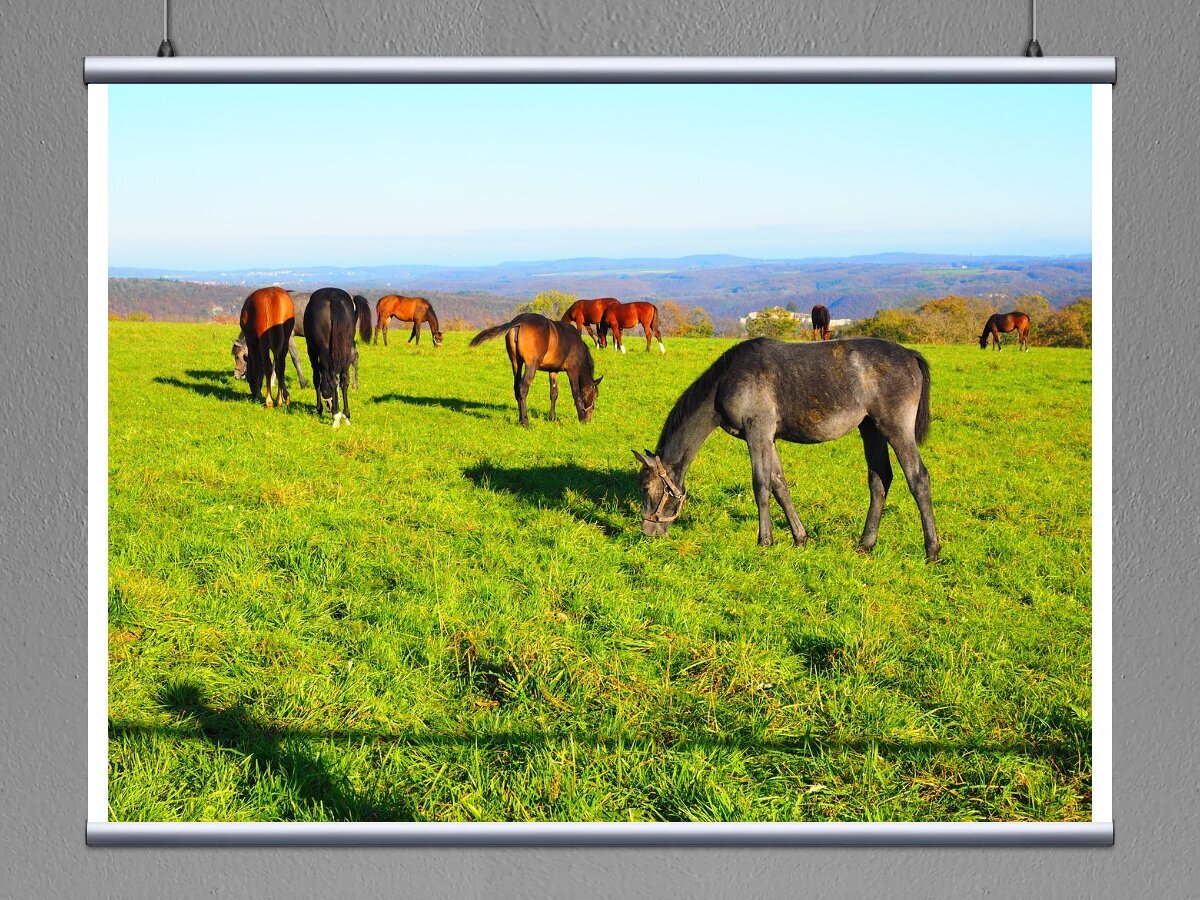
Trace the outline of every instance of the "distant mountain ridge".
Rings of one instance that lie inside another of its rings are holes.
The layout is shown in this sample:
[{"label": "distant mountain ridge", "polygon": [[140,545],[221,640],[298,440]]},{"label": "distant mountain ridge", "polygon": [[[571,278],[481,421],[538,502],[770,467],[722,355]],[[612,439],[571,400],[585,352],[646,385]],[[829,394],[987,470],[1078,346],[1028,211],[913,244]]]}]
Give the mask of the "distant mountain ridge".
[{"label": "distant mountain ridge", "polygon": [[[555,289],[585,297],[615,296],[625,301],[667,299],[705,308],[718,320],[736,317],[765,306],[794,304],[801,310],[821,302],[837,318],[860,318],[883,308],[912,306],[931,298],[954,294],[985,297],[998,304],[1028,293],[1042,294],[1057,307],[1091,293],[1091,255],[1047,257],[894,252],[838,258],[759,259],[723,254],[696,255],[678,258],[610,258],[590,257],[540,261],[516,261],[486,266],[388,265],[355,267],[315,266],[220,270],[152,269],[114,266],[109,273],[113,280],[137,279],[143,291],[176,298],[146,310],[157,318],[207,319],[211,305],[228,306],[231,287],[240,291],[276,283],[302,291],[330,284],[366,293],[373,299],[386,292],[442,296],[444,305],[460,296],[457,313],[475,325],[544,290]],[[130,291],[117,289],[122,309],[142,308]],[[206,302],[204,287],[214,298]],[[176,283],[179,291],[164,290]]]}]

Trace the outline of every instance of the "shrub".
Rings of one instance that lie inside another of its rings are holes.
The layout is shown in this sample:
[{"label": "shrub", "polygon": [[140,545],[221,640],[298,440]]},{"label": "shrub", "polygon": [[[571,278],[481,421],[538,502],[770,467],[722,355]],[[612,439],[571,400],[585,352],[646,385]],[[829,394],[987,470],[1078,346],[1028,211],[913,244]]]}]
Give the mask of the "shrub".
[{"label": "shrub", "polygon": [[747,318],[746,327],[749,338],[766,337],[784,340],[798,338],[800,330],[800,322],[789,312],[781,307],[776,306],[759,312],[752,318]]},{"label": "shrub", "polygon": [[568,307],[580,298],[575,295],[556,290],[550,290],[539,293],[528,303],[517,306],[514,312],[517,315],[530,312],[539,313],[553,319],[560,319]]}]

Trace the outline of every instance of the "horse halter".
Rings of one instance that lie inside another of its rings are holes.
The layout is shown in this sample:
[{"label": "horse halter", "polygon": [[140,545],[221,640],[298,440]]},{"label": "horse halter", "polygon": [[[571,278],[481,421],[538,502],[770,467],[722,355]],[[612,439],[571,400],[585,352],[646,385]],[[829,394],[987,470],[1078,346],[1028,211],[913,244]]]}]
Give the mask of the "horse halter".
[{"label": "horse halter", "polygon": [[[685,490],[681,488],[671,479],[664,466],[658,463],[655,472],[663,480],[665,490],[654,512],[649,515],[643,515],[643,521],[659,524],[669,524],[678,518],[681,513],[687,495]],[[667,502],[668,498],[677,499],[680,504],[673,514],[663,516],[663,511]]]}]

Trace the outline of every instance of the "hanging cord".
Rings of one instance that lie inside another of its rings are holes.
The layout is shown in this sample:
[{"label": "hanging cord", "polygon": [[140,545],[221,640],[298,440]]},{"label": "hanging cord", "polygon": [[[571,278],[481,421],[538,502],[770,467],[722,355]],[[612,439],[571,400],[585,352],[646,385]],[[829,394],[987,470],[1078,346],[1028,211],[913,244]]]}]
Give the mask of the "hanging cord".
[{"label": "hanging cord", "polygon": [[174,47],[169,36],[170,14],[170,0],[163,0],[163,39],[158,48],[157,57],[172,57],[176,56]]},{"label": "hanging cord", "polygon": [[1030,0],[1030,38],[1025,51],[1025,57],[1043,57],[1043,52],[1040,44],[1037,39],[1036,32],[1036,24],[1037,0]]}]

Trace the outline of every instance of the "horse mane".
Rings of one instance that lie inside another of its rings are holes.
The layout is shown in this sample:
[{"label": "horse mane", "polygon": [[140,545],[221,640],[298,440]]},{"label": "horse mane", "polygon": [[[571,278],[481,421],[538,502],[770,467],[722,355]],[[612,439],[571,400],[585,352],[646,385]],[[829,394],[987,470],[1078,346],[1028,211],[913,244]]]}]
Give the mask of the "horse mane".
[{"label": "horse mane", "polygon": [[437,315],[429,301],[425,300],[427,311],[427,318],[432,328],[432,332],[436,333],[440,331],[440,327]]},{"label": "horse mane", "polygon": [[994,321],[1001,316],[997,313],[993,313],[987,320],[980,338],[981,347],[985,343]]},{"label": "horse mane", "polygon": [[739,344],[726,351],[705,370],[683,393],[678,399],[668,415],[661,432],[656,449],[656,453],[661,452],[668,436],[672,434],[704,403],[709,399],[728,369],[735,350],[745,345]]}]

